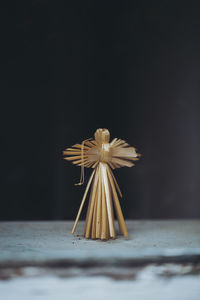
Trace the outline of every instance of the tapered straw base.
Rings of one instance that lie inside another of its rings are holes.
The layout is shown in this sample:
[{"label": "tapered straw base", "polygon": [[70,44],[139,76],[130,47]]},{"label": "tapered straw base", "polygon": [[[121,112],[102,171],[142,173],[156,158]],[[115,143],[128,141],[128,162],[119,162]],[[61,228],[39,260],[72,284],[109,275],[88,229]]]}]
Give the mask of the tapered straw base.
[{"label": "tapered straw base", "polygon": [[86,218],[84,232],[84,237],[88,239],[98,239],[102,240],[115,239],[116,235],[114,220],[113,204],[114,202],[114,206],[119,225],[120,232],[124,234],[124,236],[128,236],[127,230],[121,209],[118,197],[116,190],[116,181],[112,172],[108,165],[104,163],[99,163],[96,169],[92,184],[88,208]]}]

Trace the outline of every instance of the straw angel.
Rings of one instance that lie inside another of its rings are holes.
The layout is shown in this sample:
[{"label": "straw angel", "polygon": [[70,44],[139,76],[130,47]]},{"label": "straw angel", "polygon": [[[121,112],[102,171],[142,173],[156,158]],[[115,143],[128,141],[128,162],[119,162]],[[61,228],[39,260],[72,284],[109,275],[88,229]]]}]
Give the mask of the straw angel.
[{"label": "straw angel", "polygon": [[116,234],[114,218],[114,208],[119,226],[119,230],[126,238],[128,235],[127,228],[124,220],[118,196],[122,197],[122,195],[112,170],[125,166],[130,167],[134,166],[133,161],[136,161],[140,155],[136,151],[134,147],[131,147],[123,140],[115,138],[110,142],[110,132],[106,129],[97,129],[94,135],[94,139],[88,139],[83,141],[82,144],[76,144],[64,151],[65,159],[70,161],[77,166],[81,166],[81,177],[79,185],[83,184],[84,180],[84,168],[94,168],[87,185],[72,231],[72,235],[75,232],[80,216],[83,207],[90,188],[91,188],[88,207],[86,217],[84,232],[84,237],[86,238],[106,240],[116,238]]}]

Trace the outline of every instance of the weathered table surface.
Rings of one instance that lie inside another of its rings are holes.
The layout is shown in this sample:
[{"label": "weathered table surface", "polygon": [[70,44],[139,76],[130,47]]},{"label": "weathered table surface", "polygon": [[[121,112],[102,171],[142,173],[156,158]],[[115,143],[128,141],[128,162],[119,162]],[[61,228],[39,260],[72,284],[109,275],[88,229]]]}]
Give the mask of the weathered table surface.
[{"label": "weathered table surface", "polygon": [[147,221],[127,221],[129,237],[118,236],[115,240],[104,241],[84,239],[82,235],[84,223],[80,222],[75,235],[70,234],[74,222],[68,221],[64,222],[0,222],[0,295],[5,299],[25,300],[40,299],[46,300],[61,299],[104,299],[111,299],[112,297],[116,300],[126,297],[126,299],[160,299],[188,299],[195,300],[200,298],[200,220],[184,220],[156,221],[145,220]]},{"label": "weathered table surface", "polygon": [[127,221],[129,237],[118,236],[117,239],[108,241],[90,240],[85,239],[82,235],[84,223],[80,222],[78,225],[77,231],[74,236],[70,233],[74,222],[69,221],[63,222],[4,222],[0,223],[0,264],[17,263],[29,263],[50,262],[58,260],[68,262],[81,263],[87,260],[94,261],[99,261],[107,263],[112,262],[132,260],[162,259],[166,259],[200,255],[200,220],[184,220],[178,221],[172,220],[170,221]]}]

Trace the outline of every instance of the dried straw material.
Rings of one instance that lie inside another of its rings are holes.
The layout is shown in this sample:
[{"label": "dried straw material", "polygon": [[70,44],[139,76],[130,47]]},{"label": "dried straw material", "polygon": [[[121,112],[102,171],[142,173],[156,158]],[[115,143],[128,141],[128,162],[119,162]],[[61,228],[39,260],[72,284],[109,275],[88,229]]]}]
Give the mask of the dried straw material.
[{"label": "dried straw material", "polygon": [[116,238],[116,234],[114,220],[114,208],[118,222],[120,233],[127,237],[128,233],[121,208],[118,196],[122,197],[122,195],[116,180],[112,171],[114,169],[126,166],[130,167],[134,166],[133,161],[136,161],[140,155],[136,151],[134,147],[130,147],[125,141],[115,138],[110,144],[110,132],[106,129],[97,129],[94,135],[95,139],[84,140],[81,144],[76,144],[71,147],[66,149],[63,153],[65,159],[70,161],[74,164],[81,167],[81,178],[78,185],[84,184],[84,168],[93,168],[93,171],[88,182],[72,231],[73,235],[75,231],[89,190],[91,188],[84,231],[84,235],[86,238],[106,240]]}]

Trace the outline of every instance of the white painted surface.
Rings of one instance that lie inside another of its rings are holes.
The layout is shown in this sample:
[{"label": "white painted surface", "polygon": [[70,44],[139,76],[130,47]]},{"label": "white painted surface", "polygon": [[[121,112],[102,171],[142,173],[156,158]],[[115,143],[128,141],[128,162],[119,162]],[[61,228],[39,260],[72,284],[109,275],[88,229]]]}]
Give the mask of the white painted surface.
[{"label": "white painted surface", "polygon": [[[35,299],[48,300],[64,300],[68,299],[73,300],[91,300],[89,299],[102,300],[112,299],[119,300],[134,300],[149,300],[153,299],[160,300],[199,300],[200,294],[200,275],[190,276],[192,275],[177,276],[166,279],[159,276],[158,274],[160,269],[156,272],[157,267],[153,266],[148,266],[140,271],[136,279],[116,281],[104,276],[86,277],[80,276],[73,278],[61,278],[52,275],[40,276],[34,276],[34,272],[32,270],[32,276],[16,278],[6,281],[0,281],[0,294],[2,300],[31,300]],[[29,276],[31,272],[29,269]]]},{"label": "white painted surface", "polygon": [[[15,275],[8,280],[0,280],[0,300],[30,300],[34,299],[49,300],[79,299],[84,300],[115,299],[154,300],[200,300],[200,275],[190,275],[191,266],[173,265],[167,267],[173,275],[169,277],[162,276],[166,271],[164,265],[158,266],[148,266],[144,268],[140,268],[136,271],[132,268],[118,268],[115,263],[124,260],[141,260],[147,257],[163,257],[189,255],[189,257],[200,253],[200,220],[195,220],[170,221],[127,221],[129,238],[119,237],[115,240],[110,240],[106,242],[87,240],[82,237],[83,222],[79,223],[76,235],[71,235],[72,222],[0,222],[0,266],[7,262],[11,265],[17,262],[35,263],[57,261],[72,261],[72,269],[61,268],[57,274],[54,268],[50,272],[46,268],[43,274],[38,268],[24,268],[24,273],[15,277]],[[112,267],[107,264],[100,268],[80,269],[73,267],[73,262],[84,262],[86,261],[101,262],[105,263],[112,262]],[[59,272],[67,272],[63,279]],[[118,281],[111,278],[118,278]],[[110,276],[111,272],[114,276]]]}]

